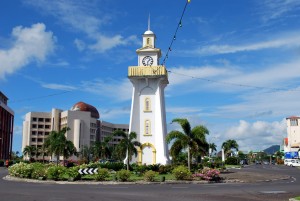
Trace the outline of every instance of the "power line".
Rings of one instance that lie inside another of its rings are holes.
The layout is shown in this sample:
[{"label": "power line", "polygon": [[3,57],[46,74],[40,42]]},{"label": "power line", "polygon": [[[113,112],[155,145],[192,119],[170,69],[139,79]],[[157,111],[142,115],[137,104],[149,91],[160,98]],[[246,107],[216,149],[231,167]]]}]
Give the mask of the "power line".
[{"label": "power line", "polygon": [[189,77],[193,79],[197,79],[209,82],[217,83],[219,84],[235,86],[247,88],[264,89],[276,91],[297,91],[299,92],[300,90],[292,89],[286,90],[288,89],[281,88],[263,87],[261,86],[249,85],[237,83],[226,82],[222,81],[213,80],[205,78],[193,76],[181,73],[179,73],[168,70],[168,73],[171,73],[182,76]]},{"label": "power line", "polygon": [[182,27],[182,20],[186,10],[187,6],[190,2],[192,0],[187,0],[183,10],[178,24],[177,25],[175,32],[168,48],[165,56],[163,60],[161,65],[165,65],[166,61],[168,58],[169,52],[172,51],[172,46],[175,40],[176,40],[178,29]]},{"label": "power line", "polygon": [[69,93],[72,91],[64,91],[62,92],[53,94],[43,95],[45,96],[40,96],[29,98],[14,100],[10,101],[10,103],[16,103],[28,101],[32,101],[34,100],[46,98],[54,96],[62,95],[63,94]]}]

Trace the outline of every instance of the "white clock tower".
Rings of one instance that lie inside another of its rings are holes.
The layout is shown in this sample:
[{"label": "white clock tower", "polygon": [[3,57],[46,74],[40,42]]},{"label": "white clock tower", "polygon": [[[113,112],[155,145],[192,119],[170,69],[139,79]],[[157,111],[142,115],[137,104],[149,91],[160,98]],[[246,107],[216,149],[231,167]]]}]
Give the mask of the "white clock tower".
[{"label": "white clock tower", "polygon": [[137,140],[142,144],[141,148],[138,148],[138,156],[131,161],[140,164],[167,164],[169,161],[167,145],[165,140],[167,132],[166,125],[166,117],[165,106],[164,89],[168,83],[168,75],[165,66],[159,65],[159,59],[161,56],[161,50],[155,47],[156,36],[150,29],[150,20],[148,23],[148,30],[143,35],[143,45],[140,49],[136,50],[138,57],[138,66],[130,66],[128,69],[128,77],[133,85],[132,101],[130,119],[129,132],[137,132]]}]

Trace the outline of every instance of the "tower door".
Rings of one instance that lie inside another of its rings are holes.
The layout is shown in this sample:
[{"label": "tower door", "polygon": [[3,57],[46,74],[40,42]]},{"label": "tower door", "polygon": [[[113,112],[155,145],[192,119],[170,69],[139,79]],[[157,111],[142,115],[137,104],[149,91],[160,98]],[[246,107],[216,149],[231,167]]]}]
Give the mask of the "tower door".
[{"label": "tower door", "polygon": [[138,148],[138,164],[142,165],[144,164],[149,165],[156,164],[156,150],[153,144],[149,143],[146,143],[142,144],[141,148]]}]

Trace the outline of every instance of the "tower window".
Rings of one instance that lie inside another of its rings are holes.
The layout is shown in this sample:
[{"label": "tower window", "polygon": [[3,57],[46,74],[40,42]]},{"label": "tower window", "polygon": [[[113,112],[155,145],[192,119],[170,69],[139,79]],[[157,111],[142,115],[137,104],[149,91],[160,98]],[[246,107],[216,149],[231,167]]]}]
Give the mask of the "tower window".
[{"label": "tower window", "polygon": [[150,120],[145,120],[145,135],[151,135],[151,124]]},{"label": "tower window", "polygon": [[151,110],[151,102],[150,98],[146,97],[148,98],[145,98],[144,105],[145,103],[144,109],[145,111],[150,112]]},{"label": "tower window", "polygon": [[152,46],[151,43],[151,38],[147,38],[146,43],[147,46]]},{"label": "tower window", "polygon": [[291,119],[290,122],[291,126],[298,126],[298,119]]}]

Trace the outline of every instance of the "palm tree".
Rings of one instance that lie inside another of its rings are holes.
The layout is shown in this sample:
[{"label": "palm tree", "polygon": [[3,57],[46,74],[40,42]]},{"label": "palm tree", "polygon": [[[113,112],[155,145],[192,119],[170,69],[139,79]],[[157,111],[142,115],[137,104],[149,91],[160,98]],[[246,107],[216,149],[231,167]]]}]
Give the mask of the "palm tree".
[{"label": "palm tree", "polygon": [[113,136],[109,136],[105,137],[103,142],[95,142],[92,147],[93,147],[93,149],[92,151],[95,157],[103,159],[105,159],[109,158],[112,154],[111,149],[111,145],[109,143],[111,140]]},{"label": "palm tree", "polygon": [[224,142],[223,141],[222,148],[223,148],[226,155],[228,156],[231,152],[232,149],[236,149],[234,150],[238,151],[239,146],[236,141],[237,140],[228,139],[230,140],[228,140]]},{"label": "palm tree", "polygon": [[36,156],[36,147],[34,146],[28,146],[30,145],[26,146],[23,150],[23,155],[28,155],[29,159],[30,161],[35,154]]},{"label": "palm tree", "polygon": [[73,143],[66,138],[65,133],[71,128],[65,127],[60,131],[51,131],[50,135],[48,137],[45,141],[44,144],[45,148],[47,148],[50,154],[54,154],[57,158],[57,164],[58,166],[59,156],[62,155],[67,158],[72,155],[76,153],[76,149]]},{"label": "palm tree", "polygon": [[173,131],[169,132],[166,138],[166,140],[168,144],[173,140],[175,140],[170,150],[170,153],[172,157],[177,158],[175,157],[179,155],[179,153],[185,149],[187,149],[188,157],[188,168],[190,171],[190,152],[196,156],[199,152],[205,152],[207,149],[208,144],[206,140],[206,135],[210,134],[208,130],[205,126],[201,125],[197,126],[192,129],[191,128],[189,121],[186,119],[182,119],[178,118],[172,120],[172,123],[176,122],[180,124],[182,128],[183,132],[177,131]]},{"label": "palm tree", "polygon": [[112,134],[115,136],[119,136],[123,138],[117,146],[117,149],[123,151],[121,152],[126,153],[126,160],[127,170],[129,170],[129,161],[131,160],[133,153],[136,157],[137,155],[137,148],[134,146],[141,146],[141,143],[135,140],[137,138],[137,134],[135,132],[131,132],[128,134],[121,130],[117,130]]},{"label": "palm tree", "polygon": [[217,151],[217,145],[214,143],[209,143],[209,148],[211,149],[211,153],[214,153],[212,152]]},{"label": "palm tree", "polygon": [[39,148],[38,151],[42,156],[43,162],[44,163],[45,159],[44,161],[46,155],[47,156],[48,155],[48,151],[44,144],[43,143],[42,147]]}]

